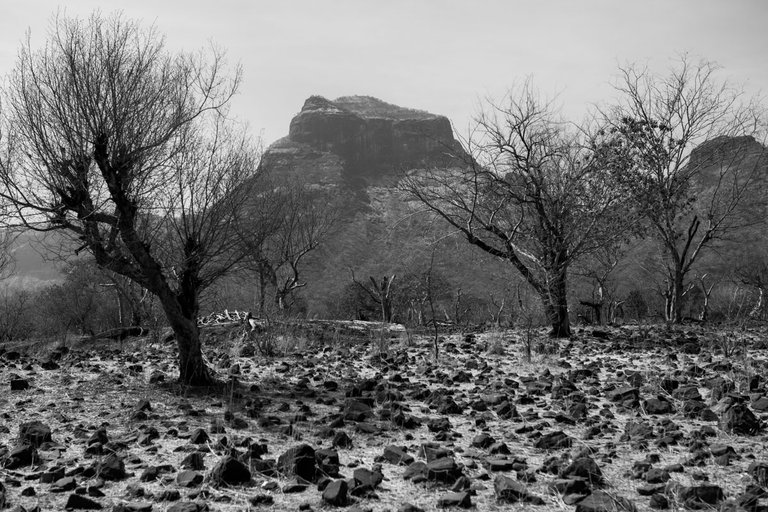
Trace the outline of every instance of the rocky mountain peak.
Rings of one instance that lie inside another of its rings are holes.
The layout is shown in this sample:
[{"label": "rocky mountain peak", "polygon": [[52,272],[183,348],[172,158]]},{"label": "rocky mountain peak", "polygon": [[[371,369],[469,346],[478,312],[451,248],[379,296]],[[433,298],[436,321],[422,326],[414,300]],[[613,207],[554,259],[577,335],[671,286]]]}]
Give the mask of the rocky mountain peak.
[{"label": "rocky mountain peak", "polygon": [[[375,181],[398,175],[406,170],[426,167],[460,165],[465,159],[460,145],[454,138],[450,121],[444,116],[395,105],[370,96],[346,96],[331,100],[315,95],[306,99],[301,110],[291,121],[288,137],[279,140],[268,149],[264,156],[264,164],[270,167],[271,172],[279,174],[287,172],[300,174],[311,182],[340,185],[360,189]],[[318,165],[323,168],[322,174],[318,172]]]}]

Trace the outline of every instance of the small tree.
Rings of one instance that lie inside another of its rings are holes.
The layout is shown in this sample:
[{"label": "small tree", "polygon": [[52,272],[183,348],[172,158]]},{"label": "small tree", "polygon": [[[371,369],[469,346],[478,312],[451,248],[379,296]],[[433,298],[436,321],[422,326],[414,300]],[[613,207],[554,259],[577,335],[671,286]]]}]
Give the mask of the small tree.
[{"label": "small tree", "polygon": [[381,316],[381,321],[387,323],[392,322],[393,314],[394,292],[393,294],[392,284],[396,275],[384,276],[379,283],[373,276],[368,277],[370,284],[358,281],[355,276],[353,271],[350,269],[353,283],[366,293],[380,308]]},{"label": "small tree", "polygon": [[244,249],[248,255],[247,265],[259,275],[259,313],[264,314],[267,291],[270,287],[274,295],[274,303],[281,312],[293,306],[296,292],[308,284],[302,277],[303,265],[310,254],[315,251],[332,231],[339,220],[339,211],[335,197],[327,192],[312,189],[305,183],[273,182],[271,190],[250,199],[238,222],[238,232]]},{"label": "small tree", "polygon": [[541,298],[552,327],[551,335],[558,337],[570,337],[567,293],[569,268],[578,257],[599,247],[622,233],[622,224],[632,219],[628,213],[618,215],[620,191],[613,187],[611,177],[585,132],[571,127],[559,116],[551,103],[542,102],[527,84],[518,94],[511,93],[502,105],[491,104],[478,118],[477,125],[465,142],[466,151],[471,157],[464,168],[434,169],[410,174],[404,181],[404,189],[429,209],[464,235],[468,242],[488,253],[511,263]]},{"label": "small tree", "polygon": [[14,219],[25,228],[44,231],[57,230],[72,237],[72,251],[90,251],[99,266],[129,278],[156,296],[176,336],[181,383],[203,386],[213,381],[202,354],[197,322],[200,293],[239,262],[234,216],[255,184],[256,154],[248,139],[226,119],[226,108],[240,81],[240,70],[228,77],[222,52],[215,50],[193,54],[169,54],[160,35],[118,15],[107,18],[95,13],[86,21],[59,15],[54,18],[47,45],[36,51],[29,40],[22,47],[5,91],[5,158],[0,166],[0,196],[13,207]]},{"label": "small tree", "polygon": [[[740,205],[759,198],[749,194],[757,178],[757,171],[764,162],[764,148],[753,139],[761,124],[761,110],[754,100],[742,101],[741,93],[715,77],[716,66],[710,62],[693,63],[685,56],[677,68],[664,78],[633,66],[621,68],[620,80],[616,88],[621,95],[620,103],[605,112],[605,120],[609,126],[602,150],[613,155],[617,178],[625,185],[636,208],[644,215],[661,244],[664,279],[665,316],[668,321],[678,323],[683,320],[683,297],[690,287],[687,276],[708,249],[741,226],[756,220],[739,214]],[[694,148],[706,142],[705,146],[695,153]]]}]

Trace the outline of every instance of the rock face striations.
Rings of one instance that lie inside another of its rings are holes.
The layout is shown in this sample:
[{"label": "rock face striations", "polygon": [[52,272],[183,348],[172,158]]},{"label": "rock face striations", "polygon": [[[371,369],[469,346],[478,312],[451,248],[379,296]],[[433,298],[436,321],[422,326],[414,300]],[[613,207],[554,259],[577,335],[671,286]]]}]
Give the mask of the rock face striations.
[{"label": "rock face striations", "polygon": [[295,172],[311,183],[332,184],[357,189],[397,176],[404,170],[434,166],[460,165],[464,157],[460,144],[454,139],[450,122],[446,117],[396,106],[368,96],[347,96],[332,101],[319,96],[312,96],[306,100],[301,110],[291,121],[289,135],[273,144],[264,154],[264,165],[275,174]]}]

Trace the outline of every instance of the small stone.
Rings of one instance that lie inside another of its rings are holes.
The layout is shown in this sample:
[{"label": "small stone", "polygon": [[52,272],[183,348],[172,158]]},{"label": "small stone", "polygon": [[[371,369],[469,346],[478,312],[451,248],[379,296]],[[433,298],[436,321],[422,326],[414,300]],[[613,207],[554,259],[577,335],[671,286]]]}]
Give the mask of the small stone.
[{"label": "small stone", "polygon": [[472,506],[470,495],[468,492],[450,492],[438,499],[437,506],[439,508],[447,508],[456,506],[462,508],[471,508]]},{"label": "small stone", "polygon": [[656,493],[651,496],[649,503],[650,508],[660,510],[665,510],[669,508],[669,500],[665,495],[660,493]]},{"label": "small stone", "polygon": [[250,482],[251,478],[251,471],[241,461],[231,456],[227,456],[218,463],[211,471],[209,477],[211,481],[217,485],[236,485]]},{"label": "small stone", "polygon": [[405,447],[389,446],[384,449],[383,458],[392,464],[399,465],[409,465],[414,461],[414,457],[407,453]]},{"label": "small stone", "polygon": [[324,490],[322,496],[323,501],[333,506],[346,506],[348,499],[348,483],[344,480],[336,480],[327,485],[327,486]]},{"label": "small stone", "polygon": [[315,450],[309,445],[303,444],[289,449],[278,458],[277,467],[280,471],[287,475],[294,475],[302,478],[310,482],[315,481],[317,472]]},{"label": "small stone", "polygon": [[65,508],[69,509],[82,510],[95,510],[102,509],[102,505],[99,503],[87,497],[77,494],[71,494],[68,499],[66,503]]},{"label": "small stone", "polygon": [[19,428],[19,441],[23,444],[29,444],[36,448],[39,448],[41,444],[52,441],[51,430],[49,426],[39,421],[32,421],[21,424]]},{"label": "small stone", "polygon": [[573,440],[562,431],[555,431],[541,436],[534,444],[535,447],[539,449],[549,450],[553,450],[571,447]]},{"label": "small stone", "polygon": [[603,491],[596,491],[579,502],[576,507],[575,512],[634,512],[637,510],[634,504],[625,498],[611,495]]},{"label": "small stone", "polygon": [[201,428],[198,428],[191,433],[189,440],[191,444],[205,444],[211,439],[205,430]]},{"label": "small stone", "polygon": [[119,481],[126,477],[125,466],[123,460],[118,455],[111,453],[98,464],[96,470],[96,476],[105,480]]},{"label": "small stone", "polygon": [[29,389],[30,385],[28,380],[21,378],[15,378],[10,380],[10,391],[23,391]]},{"label": "small stone", "polygon": [[202,474],[192,470],[187,470],[179,472],[177,476],[176,481],[179,486],[184,487],[195,487],[203,483],[204,477]]}]

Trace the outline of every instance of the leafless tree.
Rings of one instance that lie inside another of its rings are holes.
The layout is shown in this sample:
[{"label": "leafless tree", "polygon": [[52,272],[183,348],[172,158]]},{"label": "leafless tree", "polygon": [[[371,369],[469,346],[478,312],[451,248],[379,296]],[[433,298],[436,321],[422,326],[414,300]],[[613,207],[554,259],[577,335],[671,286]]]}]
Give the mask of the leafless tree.
[{"label": "leafless tree", "polygon": [[598,324],[602,324],[606,321],[612,321],[617,303],[615,299],[615,282],[613,278],[617,268],[626,254],[628,248],[624,240],[617,239],[612,243],[608,243],[592,252],[589,256],[578,264],[575,273],[587,279],[592,286],[591,296],[587,299],[580,300],[580,304],[592,309],[594,321]]},{"label": "leafless tree", "polygon": [[373,276],[369,277],[370,284],[358,281],[355,276],[354,271],[350,270],[353,283],[366,293],[380,308],[381,312],[382,322],[391,322],[393,315],[393,293],[392,284],[396,276],[394,275],[383,277],[379,283]]},{"label": "leafless tree", "polygon": [[525,84],[519,91],[510,93],[502,105],[489,102],[485,111],[480,114],[475,127],[465,141],[465,152],[471,156],[465,167],[411,173],[404,181],[404,189],[430,210],[461,232],[469,243],[513,265],[540,296],[552,328],[552,336],[570,337],[567,293],[569,268],[576,259],[602,245],[621,231],[620,223],[632,216],[618,214],[620,194],[612,185],[609,174],[596,156],[586,132],[570,125],[562,119],[551,102],[542,101],[529,85]]},{"label": "leafless tree", "polygon": [[[622,67],[616,89],[620,94],[620,103],[604,111],[606,123],[610,125],[603,148],[615,153],[617,173],[629,190],[635,206],[643,213],[661,244],[665,286],[665,314],[668,321],[677,323],[683,320],[683,298],[690,285],[686,277],[709,248],[742,225],[756,220],[759,216],[748,219],[738,213],[741,204],[759,199],[752,194],[758,170],[764,161],[764,147],[754,141],[763,122],[762,109],[755,99],[744,98],[742,93],[716,77],[717,66],[707,61],[695,63],[685,55],[677,67],[665,77],[635,66]],[[698,153],[691,150],[706,142]]]},{"label": "leafless tree", "polygon": [[259,275],[259,312],[264,313],[267,290],[271,288],[274,294],[274,302],[279,310],[287,310],[293,303],[294,293],[308,284],[302,278],[302,266],[307,256],[317,249],[333,230],[340,218],[336,198],[329,192],[312,189],[309,185],[295,181],[277,180],[271,183],[270,190],[250,199],[238,223],[238,230],[241,241],[248,255],[247,264]]},{"label": "leafless tree", "polygon": [[203,357],[197,321],[200,293],[240,261],[233,219],[256,181],[257,153],[247,136],[227,119],[227,107],[240,82],[240,69],[230,75],[223,53],[215,48],[197,53],[170,54],[155,28],[145,29],[119,15],[104,17],[97,13],[86,20],[56,15],[47,42],[39,51],[28,40],[23,44],[5,90],[4,159],[0,168],[0,196],[13,207],[14,221],[29,229],[69,234],[76,251],[90,251],[99,266],[127,277],[156,295],[177,339],[180,382],[193,385],[208,385],[213,379]]}]

